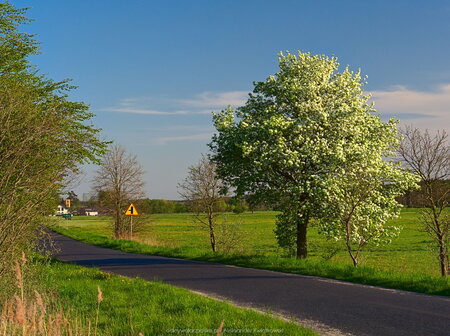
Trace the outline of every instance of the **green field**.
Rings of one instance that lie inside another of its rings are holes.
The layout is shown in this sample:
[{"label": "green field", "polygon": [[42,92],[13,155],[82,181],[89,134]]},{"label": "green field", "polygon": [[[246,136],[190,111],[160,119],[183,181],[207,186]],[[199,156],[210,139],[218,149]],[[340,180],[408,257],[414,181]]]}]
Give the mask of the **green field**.
[{"label": "green field", "polygon": [[421,229],[418,209],[403,209],[400,218],[393,220],[390,224],[403,226],[401,234],[389,245],[368,248],[363,255],[362,266],[355,270],[351,265],[351,261],[343,247],[337,245],[338,251],[334,256],[328,252],[337,246],[331,245],[312,226],[309,231],[309,256],[307,261],[296,260],[292,258],[282,258],[284,251],[278,248],[273,231],[274,227],[276,212],[247,212],[243,214],[225,214],[221,219],[234,229],[241,241],[235,254],[211,254],[207,231],[193,221],[192,214],[156,214],[149,217],[140,217],[141,225],[140,230],[136,233],[135,242],[110,240],[112,234],[111,219],[107,217],[75,217],[71,220],[56,219],[57,231],[90,243],[135,252],[211,261],[297,273],[316,275],[356,282],[444,295],[450,295],[449,279],[440,279],[437,259],[430,247],[431,239]]}]

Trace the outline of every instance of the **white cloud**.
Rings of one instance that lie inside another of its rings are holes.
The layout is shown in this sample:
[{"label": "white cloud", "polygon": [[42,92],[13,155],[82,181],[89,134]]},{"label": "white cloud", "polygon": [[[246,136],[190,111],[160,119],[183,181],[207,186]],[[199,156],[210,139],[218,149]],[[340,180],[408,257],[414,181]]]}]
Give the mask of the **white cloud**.
[{"label": "white cloud", "polygon": [[[402,124],[412,124],[417,127],[434,130],[444,128],[450,132],[450,84],[442,85],[432,92],[411,90],[404,86],[397,86],[387,90],[380,90],[371,92],[375,107],[382,116],[389,117],[395,117],[401,120]],[[172,115],[208,115],[213,110],[224,109],[228,104],[235,107],[244,105],[248,95],[247,91],[212,92],[208,91],[199,94],[189,99],[170,99],[159,100],[152,97],[139,97],[123,99],[116,107],[104,108],[99,111],[167,116]],[[189,140],[182,137],[175,137],[175,139],[169,138],[162,141],[165,143],[178,139],[183,140]]]},{"label": "white cloud", "polygon": [[[155,115],[194,115],[211,114],[211,110],[222,109],[229,105],[236,107],[245,104],[248,93],[247,91],[232,91],[230,92],[203,92],[190,99],[160,99],[152,97],[134,97],[122,99],[117,106],[97,109],[97,111],[125,113]],[[164,111],[159,109],[158,106],[164,106]]]},{"label": "white cloud", "polygon": [[109,108],[105,108],[99,109],[97,111],[113,112],[126,113],[138,114],[157,115],[181,115],[192,114],[192,112],[183,110],[181,110],[170,112],[161,111],[149,109],[140,108],[126,107],[113,107]]},{"label": "white cloud", "polygon": [[154,139],[154,143],[160,145],[165,145],[169,143],[169,142],[188,141],[201,141],[210,140],[213,134],[212,132],[208,133],[203,133],[190,135],[180,136],[166,137],[162,137]]},{"label": "white cloud", "polygon": [[205,132],[212,132],[216,129],[211,125],[207,125],[209,126],[203,125],[172,125],[168,126],[154,127],[145,128],[146,131],[161,132],[161,131],[165,132],[170,131],[184,131]]},{"label": "white cloud", "polygon": [[205,92],[198,94],[195,98],[191,99],[187,99],[179,100],[180,104],[183,105],[195,107],[221,108],[224,108],[229,105],[237,107],[238,106],[244,105],[248,97],[248,91],[232,91],[230,92],[223,92],[219,93],[209,92]]},{"label": "white cloud", "polygon": [[414,91],[402,86],[398,86],[386,91],[375,91],[371,92],[373,101],[375,102],[375,107],[380,114],[387,116],[393,116],[401,120],[402,124],[412,124],[416,127],[423,128],[428,128],[432,130],[443,129],[450,131],[450,83],[439,87],[433,92]]}]

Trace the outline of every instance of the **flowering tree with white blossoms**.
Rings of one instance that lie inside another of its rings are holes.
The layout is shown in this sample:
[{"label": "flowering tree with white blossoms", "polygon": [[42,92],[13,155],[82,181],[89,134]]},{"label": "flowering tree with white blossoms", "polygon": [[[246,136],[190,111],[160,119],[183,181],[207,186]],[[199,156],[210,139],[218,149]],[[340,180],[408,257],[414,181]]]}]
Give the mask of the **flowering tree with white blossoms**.
[{"label": "flowering tree with white blossoms", "polygon": [[[217,133],[210,144],[212,158],[217,165],[217,172],[224,182],[235,189],[238,194],[251,194],[278,206],[282,211],[277,220],[276,234],[279,245],[288,248],[295,247],[297,258],[305,258],[307,254],[307,229],[312,219],[326,219],[330,226],[338,225],[336,220],[330,220],[331,205],[337,199],[345,177],[352,182],[349,168],[360,167],[363,172],[370,175],[371,169],[365,171],[360,161],[375,158],[378,165],[386,149],[395,146],[396,122],[392,120],[386,123],[382,122],[368,102],[369,96],[363,93],[363,82],[359,72],[352,72],[347,68],[342,72],[338,72],[337,58],[298,52],[297,56],[290,53],[278,55],[280,71],[263,82],[257,82],[245,105],[235,110],[228,108],[213,116]],[[378,150],[372,155],[366,154],[381,144],[382,150]],[[395,177],[401,179],[408,177],[402,173]],[[371,162],[364,162],[367,167],[372,167]],[[380,205],[386,211],[391,211]]]},{"label": "flowering tree with white blossoms", "polygon": [[399,234],[401,227],[386,224],[388,220],[398,216],[401,206],[395,199],[407,190],[414,187],[418,180],[416,176],[400,168],[397,162],[382,159],[382,154],[388,152],[388,147],[396,141],[388,137],[383,140],[378,138],[379,144],[370,151],[365,152],[366,156],[351,166],[344,169],[335,176],[335,182],[329,191],[328,212],[318,219],[319,227],[323,233],[336,240],[343,240],[347,251],[355,267],[358,265],[362,250],[370,244],[375,246],[388,243]]}]

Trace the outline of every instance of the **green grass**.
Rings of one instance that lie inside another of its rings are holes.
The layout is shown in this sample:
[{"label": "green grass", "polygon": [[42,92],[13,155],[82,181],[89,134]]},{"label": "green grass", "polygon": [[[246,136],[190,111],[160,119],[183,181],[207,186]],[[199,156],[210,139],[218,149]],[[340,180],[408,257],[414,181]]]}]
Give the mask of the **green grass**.
[{"label": "green grass", "polygon": [[227,222],[236,224],[244,238],[244,250],[236,254],[214,254],[210,252],[207,232],[198,225],[193,223],[191,214],[160,214],[141,219],[145,224],[137,235],[137,240],[146,244],[121,240],[117,241],[110,239],[112,232],[110,223],[112,219],[105,217],[74,217],[72,221],[58,220],[54,230],[88,243],[136,253],[142,253],[216,262],[228,264],[302,274],[315,275],[353,282],[441,295],[450,295],[450,280],[440,278],[437,259],[429,247],[430,239],[425,232],[420,230],[421,226],[418,220],[419,209],[404,209],[400,217],[390,223],[404,227],[401,233],[390,245],[372,247],[365,252],[362,266],[354,269],[346,252],[341,248],[336,255],[329,260],[325,260],[326,243],[313,226],[309,231],[309,240],[310,252],[307,260],[298,260],[280,257],[283,251],[278,250],[273,232],[276,212],[265,212],[245,213],[240,215],[230,214],[225,215]]},{"label": "green grass", "polygon": [[[224,320],[224,329],[246,329],[267,330],[257,335],[316,335],[311,330],[303,328],[292,322],[285,322],[270,316],[257,313],[251,310],[238,308],[226,303],[194,294],[184,289],[173,287],[157,281],[153,282],[116,276],[90,268],[86,268],[55,261],[42,267],[46,275],[45,284],[54,291],[61,305],[65,311],[70,310],[72,315],[84,318],[89,317],[94,325],[97,306],[97,286],[103,291],[103,300],[100,304],[99,315],[99,333],[103,335],[138,335],[139,331],[146,335],[170,335],[173,329],[179,330],[198,329],[213,330],[218,328],[222,320]],[[207,331],[194,334],[199,335],[210,335],[215,334]]]}]

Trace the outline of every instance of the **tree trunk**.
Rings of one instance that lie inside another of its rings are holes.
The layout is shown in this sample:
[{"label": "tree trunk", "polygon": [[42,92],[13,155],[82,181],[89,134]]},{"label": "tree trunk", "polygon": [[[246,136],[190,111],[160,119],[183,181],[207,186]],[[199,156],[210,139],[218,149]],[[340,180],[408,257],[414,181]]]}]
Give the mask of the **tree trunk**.
[{"label": "tree trunk", "polygon": [[114,237],[115,239],[119,239],[123,238],[122,235],[123,234],[122,230],[122,226],[120,214],[120,203],[116,203],[115,216],[114,233]]},{"label": "tree trunk", "polygon": [[345,223],[346,233],[346,245],[347,251],[352,260],[354,268],[358,266],[357,252],[354,256],[353,253],[351,243],[351,230],[350,221],[351,215],[346,219]]},{"label": "tree trunk", "polygon": [[439,259],[441,272],[441,276],[445,277],[446,276],[449,274],[448,269],[448,255],[445,249],[445,242],[442,240],[444,239],[439,239]]},{"label": "tree trunk", "polygon": [[210,241],[211,247],[213,252],[216,252],[216,244],[214,228],[214,220],[212,211],[212,207],[209,208],[208,219],[210,235]]},{"label": "tree trunk", "polygon": [[349,246],[349,242],[346,242],[347,251],[349,254],[352,260],[354,268],[355,267],[359,266],[358,265],[358,258],[357,254],[355,255],[353,255],[353,252],[350,245]]},{"label": "tree trunk", "polygon": [[412,205],[412,191],[408,191],[405,196],[406,205],[409,209]]},{"label": "tree trunk", "polygon": [[213,253],[214,252],[216,252],[216,244],[214,230],[210,228],[210,241]]},{"label": "tree trunk", "polygon": [[297,253],[296,257],[299,259],[305,259],[307,256],[307,228],[309,220],[309,216],[304,216],[297,219]]},{"label": "tree trunk", "polygon": [[114,229],[114,238],[116,239],[120,239],[120,235],[119,226],[120,225],[119,221],[120,221],[117,214],[116,214],[115,218]]}]

